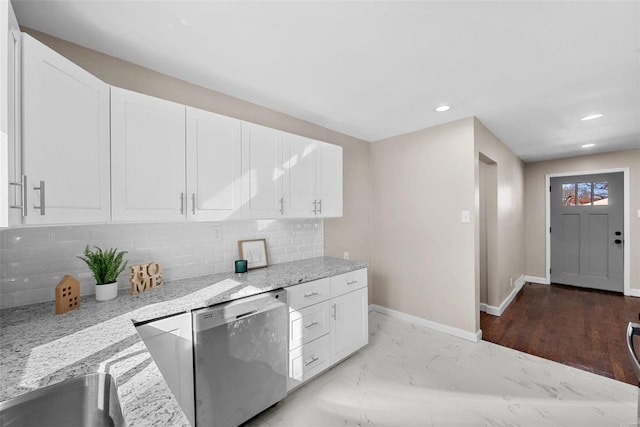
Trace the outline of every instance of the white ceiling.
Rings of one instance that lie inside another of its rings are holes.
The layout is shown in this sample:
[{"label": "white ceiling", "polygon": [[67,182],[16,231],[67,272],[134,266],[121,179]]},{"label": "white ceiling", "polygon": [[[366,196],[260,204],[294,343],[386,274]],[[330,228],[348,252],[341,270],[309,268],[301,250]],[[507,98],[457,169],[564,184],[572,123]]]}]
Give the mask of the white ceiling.
[{"label": "white ceiling", "polygon": [[[370,142],[474,115],[526,162],[591,153],[640,147],[640,2],[592,1],[588,2],[536,1],[318,2],[106,1],[12,0],[20,24],[176,77],[301,118]],[[582,123],[579,118],[596,111],[606,114],[600,119]],[[448,113],[437,113],[432,110],[443,102],[454,106]],[[596,146],[586,151],[580,146],[594,142]]]}]

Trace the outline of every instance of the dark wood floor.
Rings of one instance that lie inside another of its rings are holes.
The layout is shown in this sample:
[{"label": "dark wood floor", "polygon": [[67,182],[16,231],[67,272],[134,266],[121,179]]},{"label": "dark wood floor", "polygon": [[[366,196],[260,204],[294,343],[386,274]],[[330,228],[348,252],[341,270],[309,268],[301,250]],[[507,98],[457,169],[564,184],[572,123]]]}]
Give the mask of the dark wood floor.
[{"label": "dark wood floor", "polygon": [[638,381],[632,369],[626,346],[626,330],[628,322],[638,322],[640,309],[640,298],[626,297],[619,294],[559,285],[546,285],[526,284],[514,300],[500,317],[481,313],[481,327],[484,340],[531,354],[631,384],[638,385]]}]

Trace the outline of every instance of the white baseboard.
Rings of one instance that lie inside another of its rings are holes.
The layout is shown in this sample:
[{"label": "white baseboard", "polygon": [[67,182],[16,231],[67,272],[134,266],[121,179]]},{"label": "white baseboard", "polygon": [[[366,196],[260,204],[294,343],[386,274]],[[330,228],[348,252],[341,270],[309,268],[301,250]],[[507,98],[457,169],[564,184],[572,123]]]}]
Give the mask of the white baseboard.
[{"label": "white baseboard", "polygon": [[369,304],[369,311],[375,311],[375,312],[423,326],[460,338],[473,342],[479,342],[482,338],[482,331],[479,330],[475,333],[456,328],[404,313],[391,309],[374,304]]},{"label": "white baseboard", "polygon": [[640,290],[636,289],[629,289],[629,296],[638,297],[640,297]]},{"label": "white baseboard", "polygon": [[550,281],[545,278],[533,276],[530,276],[526,275],[525,277],[524,275],[525,282],[529,282],[539,284],[549,285]]},{"label": "white baseboard", "polygon": [[526,282],[525,276],[521,275],[514,283],[514,288],[510,294],[503,301],[499,307],[491,306],[487,304],[480,303],[480,311],[486,312],[488,314],[496,316],[500,316],[506,309],[513,300],[517,294],[522,288]]}]

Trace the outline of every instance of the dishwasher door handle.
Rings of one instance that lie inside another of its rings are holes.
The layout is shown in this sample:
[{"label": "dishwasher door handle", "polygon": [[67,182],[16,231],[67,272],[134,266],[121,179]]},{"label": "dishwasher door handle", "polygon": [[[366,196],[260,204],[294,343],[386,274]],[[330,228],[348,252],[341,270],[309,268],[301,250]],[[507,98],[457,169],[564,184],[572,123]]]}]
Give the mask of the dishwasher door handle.
[{"label": "dishwasher door handle", "polygon": [[253,310],[236,316],[235,319],[237,320],[244,317],[250,316],[259,312],[259,310]]},{"label": "dishwasher door handle", "polygon": [[640,324],[636,323],[629,322],[627,329],[627,345],[633,368],[638,379],[640,382],[640,362],[634,345],[633,336],[637,335],[640,336]]}]

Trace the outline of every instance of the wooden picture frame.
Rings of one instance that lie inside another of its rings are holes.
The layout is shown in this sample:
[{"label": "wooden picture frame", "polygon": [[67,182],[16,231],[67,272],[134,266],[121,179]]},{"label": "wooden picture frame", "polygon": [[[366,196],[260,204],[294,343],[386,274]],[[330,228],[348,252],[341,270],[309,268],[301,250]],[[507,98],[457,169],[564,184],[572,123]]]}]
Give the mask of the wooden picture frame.
[{"label": "wooden picture frame", "polygon": [[247,260],[247,270],[266,267],[268,266],[268,256],[266,246],[266,239],[254,239],[252,240],[244,240],[238,241],[238,250],[240,258]]}]

